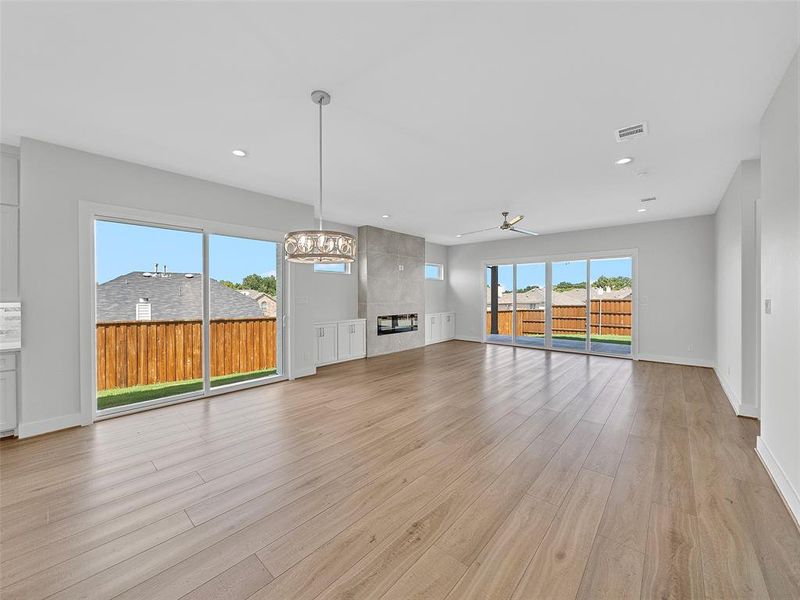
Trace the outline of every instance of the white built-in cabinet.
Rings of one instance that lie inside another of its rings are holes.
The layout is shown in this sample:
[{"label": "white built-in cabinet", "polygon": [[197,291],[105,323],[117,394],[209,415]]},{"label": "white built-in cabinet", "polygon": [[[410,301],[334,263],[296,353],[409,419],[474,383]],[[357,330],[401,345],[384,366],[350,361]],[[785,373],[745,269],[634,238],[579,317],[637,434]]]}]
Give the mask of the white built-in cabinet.
[{"label": "white built-in cabinet", "polygon": [[366,353],[366,323],[364,319],[319,323],[315,324],[315,332],[317,344],[317,350],[316,365],[322,365],[340,362],[365,357]]},{"label": "white built-in cabinet", "polygon": [[[17,148],[3,145],[0,154],[2,158],[0,177],[0,302],[20,302],[19,281],[19,153]],[[0,352],[0,436],[14,433],[18,425],[17,408],[19,400],[18,391],[18,377],[19,351],[12,350]]]},{"label": "white built-in cabinet", "polygon": [[451,312],[433,313],[426,314],[425,329],[425,344],[431,344],[453,339],[455,338],[455,313]]},{"label": "white built-in cabinet", "polygon": [[17,382],[16,359],[17,353],[13,352],[5,352],[0,355],[0,434],[4,434],[15,431],[17,425]]}]

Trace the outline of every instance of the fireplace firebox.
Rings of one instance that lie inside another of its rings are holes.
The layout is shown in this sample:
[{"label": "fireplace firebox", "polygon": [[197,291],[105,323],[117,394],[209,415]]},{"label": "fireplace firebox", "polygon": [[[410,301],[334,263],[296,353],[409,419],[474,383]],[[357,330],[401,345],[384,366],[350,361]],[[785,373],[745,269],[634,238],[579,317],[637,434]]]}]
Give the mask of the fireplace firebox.
[{"label": "fireplace firebox", "polygon": [[409,313],[405,314],[385,315],[377,317],[377,336],[416,331],[418,330],[418,313]]}]

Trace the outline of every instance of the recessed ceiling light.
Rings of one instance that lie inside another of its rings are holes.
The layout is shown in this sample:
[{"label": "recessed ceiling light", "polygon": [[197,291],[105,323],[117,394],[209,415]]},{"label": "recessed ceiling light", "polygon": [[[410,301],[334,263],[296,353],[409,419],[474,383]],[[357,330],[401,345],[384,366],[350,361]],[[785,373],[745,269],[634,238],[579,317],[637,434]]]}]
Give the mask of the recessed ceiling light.
[{"label": "recessed ceiling light", "polygon": [[457,238],[461,238],[462,236],[462,234],[457,234],[456,236]]},{"label": "recessed ceiling light", "polygon": [[232,152],[233,155],[237,157],[245,157],[247,156],[247,152],[241,149],[234,149]]},{"label": "recessed ceiling light", "polygon": [[615,161],[616,166],[617,165],[625,165],[630,163],[634,161],[632,157],[623,157]]},{"label": "recessed ceiling light", "polygon": [[390,218],[391,215],[389,214],[384,214],[380,216],[384,219],[386,219]]},{"label": "recessed ceiling light", "polygon": [[647,209],[645,208],[639,208],[638,210],[637,208],[637,212],[642,213],[647,211]]}]

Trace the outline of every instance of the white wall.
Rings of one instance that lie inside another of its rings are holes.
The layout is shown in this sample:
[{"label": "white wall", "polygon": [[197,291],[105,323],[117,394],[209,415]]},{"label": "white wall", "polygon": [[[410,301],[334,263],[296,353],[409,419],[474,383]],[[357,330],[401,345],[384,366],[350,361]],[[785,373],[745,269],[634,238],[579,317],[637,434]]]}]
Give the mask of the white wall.
[{"label": "white wall", "polygon": [[712,216],[699,217],[530,237],[516,237],[506,240],[449,247],[449,300],[456,313],[457,336],[464,339],[480,340],[483,326],[481,319],[485,297],[483,291],[485,276],[481,267],[482,261],[533,258],[543,256],[638,248],[639,321],[638,326],[639,358],[711,366],[715,359],[714,274],[714,220]]},{"label": "white wall", "polygon": [[757,159],[740,163],[735,172],[715,214],[716,258],[716,322],[717,374],[737,414],[758,417],[758,395],[756,389],[757,343],[757,270],[755,262],[755,208],[760,190],[760,164]]},{"label": "white wall", "polygon": [[758,441],[758,451],[795,516],[800,522],[800,385],[800,92],[800,59],[796,54],[761,120],[761,297],[772,301],[771,314],[766,314],[761,305],[761,434]]},{"label": "white wall", "polygon": [[[21,296],[23,307],[23,336],[20,435],[38,433],[80,423],[81,374],[79,354],[82,308],[79,299],[79,203],[88,201],[249,227],[263,223],[273,230],[282,231],[310,226],[313,218],[313,207],[24,138],[21,145],[21,216],[20,220]],[[289,277],[291,296],[289,300],[291,361],[296,375],[314,373],[312,296],[313,286],[311,265],[292,265]]]},{"label": "white wall", "polygon": [[425,259],[426,263],[436,263],[444,266],[444,281],[425,279],[425,309],[426,313],[431,313],[450,312],[450,307],[448,297],[448,281],[449,277],[448,258],[448,247],[430,242],[425,242]]},{"label": "white wall", "polygon": [[[352,263],[350,274],[313,272],[314,297],[313,302],[314,322],[337,321],[358,318],[358,272],[357,263]],[[357,228],[342,224],[324,221],[325,228],[350,233],[357,236]]]}]

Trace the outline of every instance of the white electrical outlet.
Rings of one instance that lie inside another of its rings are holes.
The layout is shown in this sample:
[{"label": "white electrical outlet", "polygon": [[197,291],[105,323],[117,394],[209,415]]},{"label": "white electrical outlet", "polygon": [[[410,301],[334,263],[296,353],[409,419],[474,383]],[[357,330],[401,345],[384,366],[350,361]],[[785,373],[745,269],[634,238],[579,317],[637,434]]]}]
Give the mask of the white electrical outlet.
[{"label": "white electrical outlet", "polygon": [[694,351],[693,350],[693,346],[694,345],[690,344],[687,346],[687,350],[690,352]]},{"label": "white electrical outlet", "polygon": [[399,271],[403,271],[404,269],[404,265],[399,265]]}]

